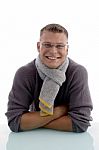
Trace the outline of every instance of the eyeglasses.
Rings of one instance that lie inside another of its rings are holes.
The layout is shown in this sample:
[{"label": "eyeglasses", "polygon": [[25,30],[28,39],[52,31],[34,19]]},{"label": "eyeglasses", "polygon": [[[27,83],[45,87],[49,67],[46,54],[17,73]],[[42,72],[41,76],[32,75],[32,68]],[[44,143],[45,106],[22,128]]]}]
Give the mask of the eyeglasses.
[{"label": "eyeglasses", "polygon": [[41,43],[43,47],[43,48],[50,49],[54,47],[58,49],[64,49],[66,45],[67,46],[69,45],[67,44],[58,44],[46,43]]}]

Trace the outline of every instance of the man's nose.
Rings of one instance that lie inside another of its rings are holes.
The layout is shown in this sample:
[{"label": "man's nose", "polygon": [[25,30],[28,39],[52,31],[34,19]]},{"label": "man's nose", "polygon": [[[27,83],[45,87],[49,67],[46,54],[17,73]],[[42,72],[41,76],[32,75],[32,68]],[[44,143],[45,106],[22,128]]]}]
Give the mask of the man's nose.
[{"label": "man's nose", "polygon": [[53,45],[50,51],[50,52],[55,53],[57,53],[57,49],[55,45]]}]

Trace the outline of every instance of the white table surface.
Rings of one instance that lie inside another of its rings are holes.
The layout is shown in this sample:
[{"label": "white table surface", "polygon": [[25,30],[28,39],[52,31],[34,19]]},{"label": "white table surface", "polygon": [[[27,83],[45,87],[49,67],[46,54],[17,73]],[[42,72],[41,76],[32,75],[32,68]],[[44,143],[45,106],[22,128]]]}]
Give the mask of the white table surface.
[{"label": "white table surface", "polygon": [[0,125],[0,150],[99,150],[99,123],[93,123],[91,127],[89,127],[88,131],[83,133],[74,133],[58,131],[47,129],[37,129],[30,131],[23,132],[17,133],[11,132],[7,125]]}]

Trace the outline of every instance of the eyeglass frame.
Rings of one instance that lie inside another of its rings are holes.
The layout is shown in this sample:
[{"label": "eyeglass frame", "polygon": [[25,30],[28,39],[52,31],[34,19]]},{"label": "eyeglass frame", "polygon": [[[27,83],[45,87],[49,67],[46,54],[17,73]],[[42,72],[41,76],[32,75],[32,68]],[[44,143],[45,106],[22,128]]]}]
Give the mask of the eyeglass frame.
[{"label": "eyeglass frame", "polygon": [[[62,44],[62,43],[57,43],[58,44],[50,43],[50,42],[44,42],[42,43],[42,42],[40,42],[42,46],[47,49],[53,48],[54,47],[58,49],[64,49],[66,45],[67,46],[67,48],[69,47],[68,42],[66,44]],[[47,44],[49,44],[47,45]],[[48,45],[50,45],[48,46]],[[60,46],[58,47],[58,46]]]}]

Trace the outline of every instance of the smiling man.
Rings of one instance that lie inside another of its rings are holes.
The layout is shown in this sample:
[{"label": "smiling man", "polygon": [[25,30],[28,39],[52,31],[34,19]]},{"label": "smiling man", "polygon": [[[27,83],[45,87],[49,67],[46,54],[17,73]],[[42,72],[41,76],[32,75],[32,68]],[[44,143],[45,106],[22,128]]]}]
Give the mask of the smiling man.
[{"label": "smiling man", "polygon": [[68,54],[68,33],[66,29],[62,26],[58,24],[49,24],[40,30],[40,39],[37,43],[38,54],[39,53],[38,57],[28,64],[18,69],[15,75],[12,88],[9,94],[8,108],[6,114],[8,120],[8,124],[11,130],[15,132],[30,130],[41,127],[64,131],[77,132],[83,132],[87,130],[88,126],[90,126],[90,121],[92,121],[91,114],[92,107],[93,108],[88,85],[88,77],[86,69],[81,65],[75,62],[67,56]]}]

